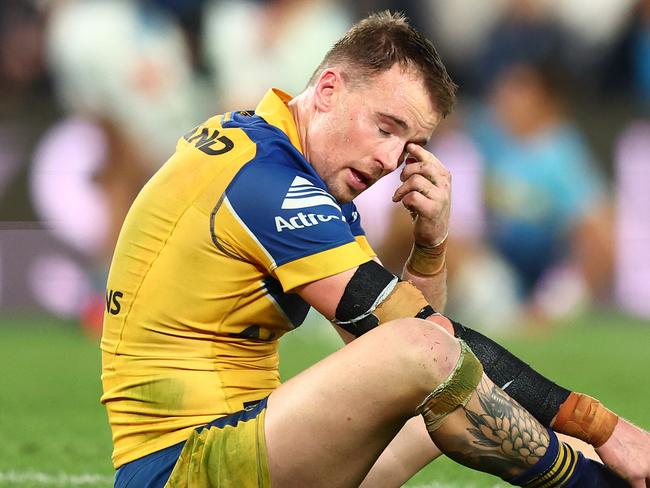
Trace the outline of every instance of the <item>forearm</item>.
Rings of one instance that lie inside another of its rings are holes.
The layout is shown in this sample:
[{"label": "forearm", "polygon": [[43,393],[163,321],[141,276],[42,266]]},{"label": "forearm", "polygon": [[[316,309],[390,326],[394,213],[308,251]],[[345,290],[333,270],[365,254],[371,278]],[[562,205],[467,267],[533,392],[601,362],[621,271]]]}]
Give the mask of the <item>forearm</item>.
[{"label": "forearm", "polygon": [[453,321],[453,331],[455,336],[465,341],[477,356],[483,365],[486,375],[498,386],[505,391],[531,413],[543,425],[549,427],[557,413],[561,404],[567,399],[571,392],[544,377],[500,345],[476,331]]},{"label": "forearm", "polygon": [[618,420],[617,416],[591,397],[574,392],[560,386],[543,376],[497,343],[479,333],[453,321],[453,331],[455,336],[465,341],[480,360],[488,377],[528,411],[541,423],[561,433],[579,438],[597,447],[604,443],[611,435]]},{"label": "forearm", "polygon": [[430,247],[414,246],[402,273],[402,279],[410,281],[418,288],[435,311],[442,312],[446,304],[447,296],[446,244],[446,236],[440,243],[435,246]]},{"label": "forearm", "polygon": [[447,275],[446,268],[436,275],[429,277],[424,277],[410,272],[405,265],[401,278],[411,282],[420,290],[432,308],[438,312],[443,312],[447,301],[447,282],[446,284]]}]

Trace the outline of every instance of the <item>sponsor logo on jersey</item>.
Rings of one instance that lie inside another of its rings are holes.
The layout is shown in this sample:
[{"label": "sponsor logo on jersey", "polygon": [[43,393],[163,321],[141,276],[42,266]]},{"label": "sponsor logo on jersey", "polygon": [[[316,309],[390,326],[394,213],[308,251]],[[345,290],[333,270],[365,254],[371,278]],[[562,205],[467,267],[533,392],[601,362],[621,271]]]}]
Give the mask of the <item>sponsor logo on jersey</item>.
[{"label": "sponsor logo on jersey", "polygon": [[[290,209],[303,209],[325,205],[333,207],[342,212],[341,208],[334,198],[324,190],[316,186],[308,180],[297,175],[292,182],[282,203],[281,208],[285,210]],[[345,216],[341,214],[324,214],[305,212],[300,211],[295,216],[289,217],[275,216],[275,223],[277,232],[281,232],[285,230],[292,230],[301,229],[336,220],[346,222]],[[353,221],[358,218],[357,212],[353,212],[352,217]]]},{"label": "sponsor logo on jersey", "polygon": [[323,222],[328,222],[334,220],[345,220],[344,216],[334,215],[328,215],[300,212],[296,215],[288,218],[284,218],[280,216],[276,216],[275,219],[276,228],[277,232],[281,232],[285,230],[295,230],[313,226]]},{"label": "sponsor logo on jersey", "polygon": [[324,190],[319,188],[303,177],[296,176],[290,186],[282,203],[281,209],[300,209],[324,205],[328,205],[336,208],[340,211],[340,207],[332,196]]}]

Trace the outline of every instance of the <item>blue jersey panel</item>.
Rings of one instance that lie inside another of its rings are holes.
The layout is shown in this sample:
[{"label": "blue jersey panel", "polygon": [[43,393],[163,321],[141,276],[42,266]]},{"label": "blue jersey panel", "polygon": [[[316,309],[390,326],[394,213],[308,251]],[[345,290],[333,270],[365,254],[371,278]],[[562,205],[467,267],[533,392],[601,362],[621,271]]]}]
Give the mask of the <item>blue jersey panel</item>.
[{"label": "blue jersey panel", "polygon": [[266,290],[278,306],[286,316],[292,327],[296,328],[303,324],[311,306],[301,298],[298,294],[292,293],[285,293],[279,281],[269,275],[263,282]]},{"label": "blue jersey panel", "polygon": [[269,140],[257,143],[257,154],[254,160],[244,166],[227,189],[226,196],[237,216],[271,256],[277,266],[354,241],[354,237],[340,206],[327,191],[324,183],[307,163],[302,156],[286,139],[282,141]]},{"label": "blue jersey panel", "polygon": [[345,218],[349,225],[351,232],[353,236],[365,236],[365,233],[361,225],[361,218],[356,206],[352,201],[341,206],[342,212]]}]

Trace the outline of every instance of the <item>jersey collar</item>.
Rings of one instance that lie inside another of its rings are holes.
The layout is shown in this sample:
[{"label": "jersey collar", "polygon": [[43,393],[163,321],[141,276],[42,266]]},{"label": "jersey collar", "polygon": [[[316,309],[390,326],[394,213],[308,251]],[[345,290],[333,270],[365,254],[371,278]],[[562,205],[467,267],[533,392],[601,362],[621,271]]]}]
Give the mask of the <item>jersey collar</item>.
[{"label": "jersey collar", "polygon": [[291,143],[302,153],[302,150],[297,128],[295,122],[287,104],[292,98],[290,95],[276,88],[269,89],[255,110],[255,114],[261,117],[268,123],[282,130],[288,137]]}]

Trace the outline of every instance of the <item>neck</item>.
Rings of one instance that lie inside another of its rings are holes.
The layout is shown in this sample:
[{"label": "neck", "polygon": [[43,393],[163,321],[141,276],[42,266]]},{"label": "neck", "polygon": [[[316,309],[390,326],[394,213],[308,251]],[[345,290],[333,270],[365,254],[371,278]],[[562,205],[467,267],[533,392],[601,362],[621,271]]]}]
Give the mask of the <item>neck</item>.
[{"label": "neck", "polygon": [[288,107],[293,117],[298,133],[304,157],[310,162],[309,126],[313,115],[312,105],[310,103],[310,89],[308,89],[295,97],[288,103]]}]

